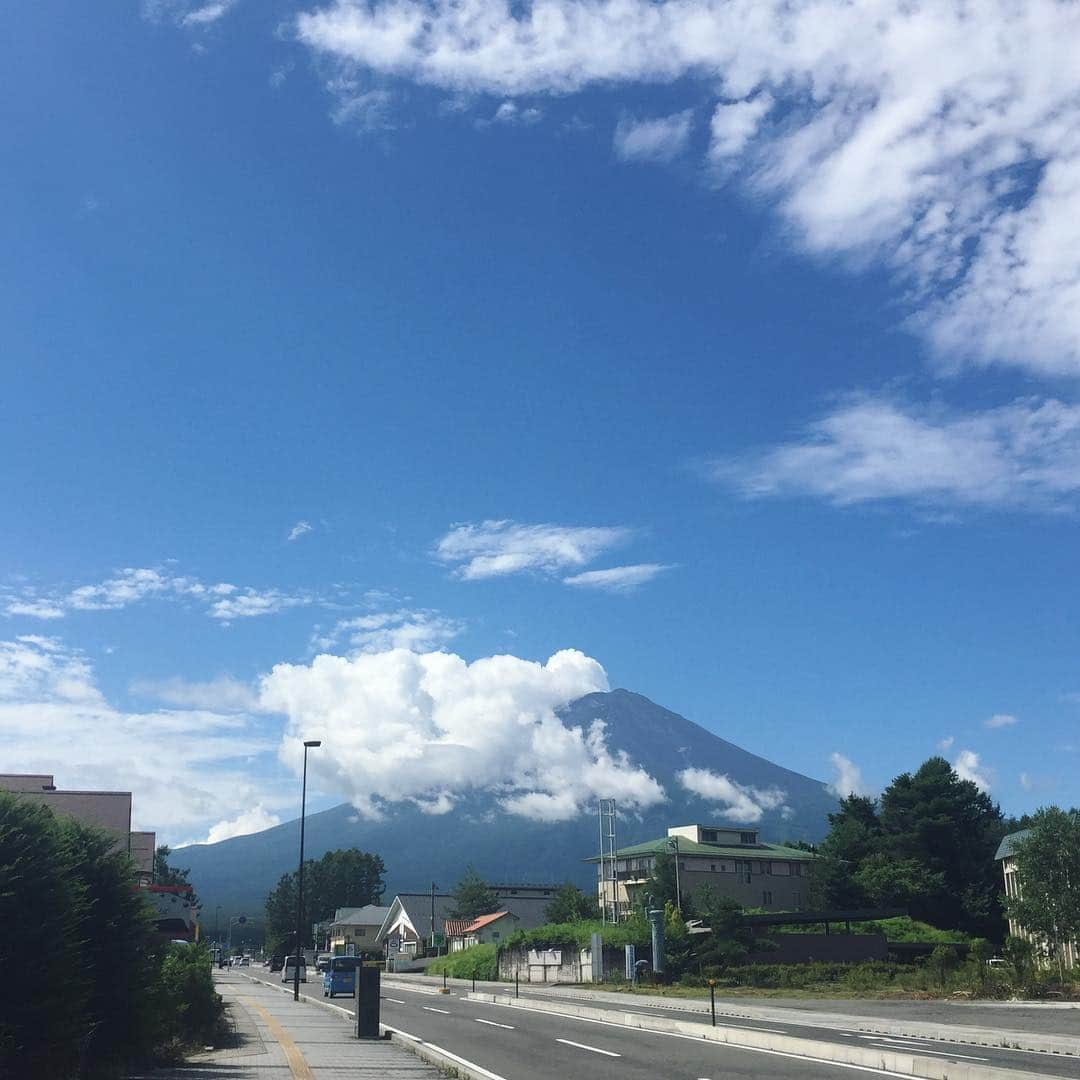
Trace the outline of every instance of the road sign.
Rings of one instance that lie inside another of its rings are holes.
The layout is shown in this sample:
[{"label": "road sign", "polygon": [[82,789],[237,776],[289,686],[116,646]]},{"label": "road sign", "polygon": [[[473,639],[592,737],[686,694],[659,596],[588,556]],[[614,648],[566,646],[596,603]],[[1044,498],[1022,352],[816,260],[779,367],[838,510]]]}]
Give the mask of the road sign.
[{"label": "road sign", "polygon": [[434,947],[439,948],[444,947],[446,943],[445,934],[442,932],[434,932],[432,943]]}]

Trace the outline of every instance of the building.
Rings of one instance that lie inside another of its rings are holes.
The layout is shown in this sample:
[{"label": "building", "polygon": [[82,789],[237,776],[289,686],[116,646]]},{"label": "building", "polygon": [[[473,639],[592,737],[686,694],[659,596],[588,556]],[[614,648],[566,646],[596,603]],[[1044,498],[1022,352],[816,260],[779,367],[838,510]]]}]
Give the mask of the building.
[{"label": "building", "polygon": [[118,847],[132,857],[141,880],[148,883],[152,880],[154,868],[155,834],[151,832],[132,832],[132,792],[100,791],[63,791],[56,788],[53,775],[47,774],[0,774],[0,789],[47,806],[56,814],[70,817],[84,824],[98,827],[115,835]]},{"label": "building", "polygon": [[667,836],[621,848],[615,852],[613,874],[611,858],[594,857],[586,861],[597,864],[597,895],[602,911],[622,918],[634,904],[650,876],[658,855],[665,853],[676,859],[679,895],[691,896],[705,886],[747,907],[775,911],[800,911],[807,906],[810,868],[815,856],[810,852],[762,842],[756,828],[735,826],[688,825],[668,828]]},{"label": "building", "polygon": [[450,951],[457,951],[480,944],[499,944],[520,927],[520,918],[510,911],[499,911],[494,913],[483,915],[462,927],[459,935],[448,938]]},{"label": "building", "polygon": [[390,910],[389,906],[368,905],[358,908],[340,908],[336,910],[328,931],[330,954],[351,956],[366,952],[376,952],[380,947],[376,942],[381,928]]},{"label": "building", "polygon": [[[1000,862],[1003,875],[1005,896],[1014,897],[1021,895],[1021,884],[1015,854],[1015,844],[1028,835],[1031,830],[1021,830],[1003,837],[995,855],[995,861]],[[1070,969],[1080,966],[1080,943],[1074,942],[1062,943],[1052,957],[1042,956],[1039,962],[1056,965],[1059,961],[1064,968]],[[1038,947],[1040,942],[1019,924],[1009,919],[1009,934],[1027,941]]]},{"label": "building", "polygon": [[[421,893],[400,893],[395,896],[376,938],[377,947],[384,948],[388,955],[395,953],[421,954],[432,945],[432,935],[442,935],[443,946],[447,945],[452,935],[459,936],[464,927],[455,924],[453,913],[455,902],[451,894],[425,892]],[[512,913],[516,920],[515,928],[528,929],[547,923],[546,910],[558,886],[538,884],[496,884],[488,886],[500,902],[500,910]]]}]

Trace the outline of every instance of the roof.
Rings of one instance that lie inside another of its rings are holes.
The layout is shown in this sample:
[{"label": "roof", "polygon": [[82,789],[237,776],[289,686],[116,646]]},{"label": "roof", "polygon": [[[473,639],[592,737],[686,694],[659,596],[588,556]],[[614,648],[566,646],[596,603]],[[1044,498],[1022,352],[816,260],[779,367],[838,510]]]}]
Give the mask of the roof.
[{"label": "roof", "polygon": [[390,910],[389,906],[370,905],[357,908],[341,908],[337,909],[331,922],[332,925],[381,925]]},{"label": "roof", "polygon": [[[696,842],[679,836],[677,849],[680,856],[744,858],[751,857],[772,857],[783,859],[810,861],[816,857],[813,853],[798,849],[761,842],[751,845],[724,845]],[[673,853],[675,848],[671,841],[677,838],[667,836],[617,849],[616,858],[625,858],[664,853]],[[583,861],[597,863],[601,860],[599,856],[593,856]]]},{"label": "roof", "polygon": [[473,933],[507,916],[517,919],[510,911],[503,910],[478,917],[466,927],[464,933]]},{"label": "roof", "polygon": [[[382,924],[384,928],[395,904],[401,908],[414,928],[421,937],[426,937],[432,929],[432,895],[429,891],[422,893],[399,893],[395,895]],[[436,892],[434,906],[434,932],[443,932],[445,918],[450,917],[455,904],[453,896]]]},{"label": "roof", "polygon": [[466,919],[446,919],[444,922],[444,933],[449,937],[459,937],[463,935],[466,929],[470,924],[470,920]]},{"label": "roof", "polygon": [[995,861],[1000,861],[1015,854],[1015,847],[1016,843],[1026,838],[1030,833],[1031,829],[1025,829],[1007,835],[1002,839],[994,857]]}]

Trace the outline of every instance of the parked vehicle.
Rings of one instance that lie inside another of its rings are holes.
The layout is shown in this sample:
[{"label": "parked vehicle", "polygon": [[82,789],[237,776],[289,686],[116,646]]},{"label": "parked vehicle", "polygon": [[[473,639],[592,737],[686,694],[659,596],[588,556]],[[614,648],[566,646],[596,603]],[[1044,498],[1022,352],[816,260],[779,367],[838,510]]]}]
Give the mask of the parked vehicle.
[{"label": "parked vehicle", "polygon": [[[293,956],[289,956],[285,961],[282,971],[281,983],[290,983],[295,981],[297,964],[297,958]],[[299,981],[306,983],[306,962],[302,955],[299,959]]]},{"label": "parked vehicle", "polygon": [[323,976],[323,996],[333,998],[336,994],[346,994],[350,996],[355,996],[356,981],[356,969],[362,964],[359,957],[340,956],[330,958],[329,966]]},{"label": "parked vehicle", "polygon": [[332,960],[331,954],[319,954],[316,959],[316,967],[319,972],[324,973],[329,969],[331,958]]},{"label": "parked vehicle", "polygon": [[284,963],[284,957],[280,955],[272,955],[269,961],[269,970],[272,972],[276,972],[282,970]]}]

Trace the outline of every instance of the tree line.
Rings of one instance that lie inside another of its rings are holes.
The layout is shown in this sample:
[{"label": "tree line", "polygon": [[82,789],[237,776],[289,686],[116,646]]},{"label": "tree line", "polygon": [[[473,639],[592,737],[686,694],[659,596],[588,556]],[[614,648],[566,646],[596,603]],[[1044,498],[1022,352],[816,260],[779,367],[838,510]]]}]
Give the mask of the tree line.
[{"label": "tree line", "polygon": [[150,908],[139,894],[134,865],[126,853],[117,850],[114,836],[65,817],[55,816],[49,808],[0,792],[0,972],[0,1076],[55,1080],[76,1076],[92,1078],[122,1076],[130,1063],[180,1056],[187,1044],[211,1036],[221,1017],[221,1003],[213,988],[209,954],[194,946],[174,947],[157,939]]}]

